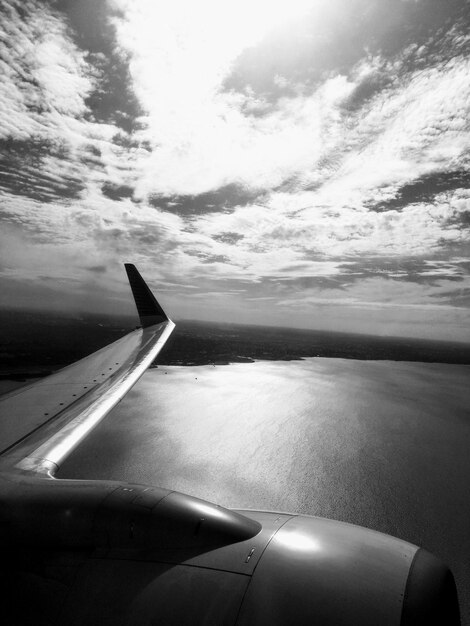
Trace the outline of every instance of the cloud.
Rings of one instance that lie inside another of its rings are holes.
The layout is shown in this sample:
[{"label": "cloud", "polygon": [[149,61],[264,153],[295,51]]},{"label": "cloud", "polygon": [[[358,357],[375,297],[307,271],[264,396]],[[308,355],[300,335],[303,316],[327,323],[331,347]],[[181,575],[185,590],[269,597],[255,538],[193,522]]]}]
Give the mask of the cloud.
[{"label": "cloud", "polygon": [[106,273],[107,271],[107,267],[103,265],[99,265],[95,266],[89,266],[85,268],[88,270],[88,271],[100,274]]},{"label": "cloud", "polygon": [[[296,77],[295,88],[263,103],[265,96],[247,88],[229,89],[226,83],[247,41],[221,29],[227,18],[205,2],[182,20],[180,3],[173,10],[142,2],[139,7],[124,1],[117,3],[123,14],[114,18],[119,48],[129,55],[134,88],[146,113],[142,116],[143,128],[135,134],[149,141],[153,148],[138,161],[139,175],[136,187],[139,198],[149,196],[155,205],[185,214],[198,204],[198,196],[207,211],[221,204],[204,197],[215,189],[229,190],[232,180],[248,189],[263,190],[265,194],[291,180],[293,194],[308,188],[319,191],[318,204],[326,201],[337,206],[393,206],[393,199],[414,180],[449,175],[449,166],[465,168],[469,139],[465,129],[468,92],[464,87],[469,68],[460,14],[454,11],[455,25],[441,35],[448,45],[436,46],[441,12],[435,2],[430,9],[431,17],[410,13],[416,25],[422,17],[427,25],[420,33],[421,45],[414,43],[364,55],[363,44],[349,66],[338,64],[321,73],[313,83]],[[324,8],[315,10],[315,17],[335,34],[335,13]],[[250,43],[262,37],[266,30],[259,27],[248,36]],[[355,3],[372,5],[371,16],[382,16],[377,2]],[[396,26],[409,15],[406,11],[390,22]],[[277,75],[277,81],[286,87],[290,80]],[[339,47],[347,50],[351,33]],[[263,50],[263,41],[249,50]],[[142,36],[136,39],[130,36],[138,29]],[[371,24],[361,24],[361,35]],[[204,65],[203,76],[197,69]],[[219,55],[211,55],[215,46]]]},{"label": "cloud", "polygon": [[[384,3],[376,0],[276,3],[260,0],[230,4],[204,0],[200,3],[111,0],[105,3],[63,0],[53,3],[7,0],[1,25],[2,33],[0,103],[0,187],[3,224],[15,245],[3,254],[5,279],[19,286],[21,273],[31,281],[48,275],[73,285],[93,279],[119,297],[126,291],[120,263],[133,260],[168,297],[176,311],[185,311],[187,284],[194,291],[198,315],[208,317],[201,294],[214,301],[214,315],[234,315],[246,320],[262,318],[262,302],[275,306],[263,310],[272,322],[280,320],[285,307],[297,315],[295,324],[308,323],[308,309],[331,306],[330,300],[343,307],[413,311],[414,306],[446,311],[467,301],[454,288],[466,289],[469,268],[462,260],[468,253],[470,135],[467,121],[470,98],[468,18],[462,2]],[[230,308],[214,293],[230,294]]]},{"label": "cloud", "polygon": [[150,205],[183,216],[191,216],[195,215],[221,211],[226,212],[238,206],[245,206],[249,204],[258,197],[263,197],[259,190],[250,190],[236,183],[232,183],[211,191],[195,195],[175,195],[168,197],[157,195],[150,195],[148,201]]},{"label": "cloud", "polygon": [[102,185],[101,190],[104,195],[109,198],[113,200],[119,200],[123,198],[132,198],[134,192],[133,188],[127,185],[119,185],[109,182],[107,182]]},{"label": "cloud", "polygon": [[[323,81],[325,76],[339,72],[345,75],[368,58],[380,56],[394,62],[406,52],[409,68],[424,67],[445,62],[457,54],[464,55],[468,41],[468,9],[465,0],[454,0],[444,3],[439,0],[427,0],[417,5],[413,2],[372,0],[317,0],[311,3],[310,11],[299,19],[290,22],[288,28],[266,33],[258,45],[245,47],[225,81],[226,88],[238,91],[250,91],[268,101],[297,92],[302,84],[312,87]],[[364,73],[364,80],[353,93],[351,105],[357,96],[362,103],[379,88],[390,82],[389,76],[385,81],[380,65],[374,64],[374,73]]]},{"label": "cloud", "polygon": [[402,187],[395,190],[394,196],[378,202],[377,204],[368,206],[375,211],[383,211],[393,209],[399,209],[413,203],[432,202],[436,195],[445,192],[468,188],[470,181],[470,174],[467,170],[463,169],[455,171],[439,171],[425,175],[411,182],[405,183]]},{"label": "cloud", "polygon": [[142,112],[141,108],[133,90],[129,72],[127,55],[118,53],[115,48],[115,31],[110,18],[114,13],[110,2],[96,2],[92,0],[58,0],[53,4],[68,26],[67,32],[76,47],[83,52],[89,67],[93,68],[94,81],[93,86],[86,99],[90,118],[100,123],[115,125],[126,134],[131,133],[138,125],[138,119]]},{"label": "cloud", "polygon": [[3,45],[1,63],[3,78],[0,91],[0,100],[4,113],[0,130],[2,136],[21,140],[34,136],[46,136],[48,129],[55,128],[60,123],[65,131],[72,132],[73,127],[65,127],[67,122],[72,123],[75,118],[85,115],[86,110],[85,99],[93,87],[93,78],[87,70],[87,65],[82,54],[74,47],[67,35],[65,24],[42,4],[33,2],[21,3],[12,1],[6,3],[2,28]]}]

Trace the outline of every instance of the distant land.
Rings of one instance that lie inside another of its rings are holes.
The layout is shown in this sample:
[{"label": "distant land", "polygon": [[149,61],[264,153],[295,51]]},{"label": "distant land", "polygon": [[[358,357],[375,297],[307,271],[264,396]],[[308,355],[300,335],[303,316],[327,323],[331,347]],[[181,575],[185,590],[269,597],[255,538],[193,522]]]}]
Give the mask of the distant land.
[{"label": "distant land", "polygon": [[[252,362],[256,360],[295,360],[307,357],[321,357],[369,360],[387,360],[470,364],[470,344],[406,338],[385,337],[311,330],[229,324],[183,320],[178,322],[175,331],[154,365],[218,365],[239,362]],[[91,353],[124,335],[136,327],[137,320],[132,317],[111,317],[3,310],[0,314],[0,379],[22,379],[44,376]]]}]

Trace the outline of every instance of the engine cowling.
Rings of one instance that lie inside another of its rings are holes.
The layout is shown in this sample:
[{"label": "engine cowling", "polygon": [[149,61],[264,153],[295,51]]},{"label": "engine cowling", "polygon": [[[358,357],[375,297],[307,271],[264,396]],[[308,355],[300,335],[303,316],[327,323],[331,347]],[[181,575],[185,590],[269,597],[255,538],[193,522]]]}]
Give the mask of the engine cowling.
[{"label": "engine cowling", "polygon": [[391,625],[401,626],[443,624],[451,626],[460,624],[458,602],[454,579],[448,567],[428,552],[411,544],[381,533],[348,524],[316,517],[296,516],[288,520],[275,534],[263,554],[253,575],[243,602],[237,625],[246,626],[257,624],[283,625],[287,624],[306,625]]}]

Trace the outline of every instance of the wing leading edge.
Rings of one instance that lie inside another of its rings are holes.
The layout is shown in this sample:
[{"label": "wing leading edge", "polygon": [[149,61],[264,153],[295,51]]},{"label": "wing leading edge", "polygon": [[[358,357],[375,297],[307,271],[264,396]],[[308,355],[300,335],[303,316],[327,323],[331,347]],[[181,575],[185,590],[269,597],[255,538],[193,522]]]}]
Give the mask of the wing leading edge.
[{"label": "wing leading edge", "polygon": [[10,393],[0,399],[0,465],[19,470],[53,475],[67,456],[109,412],[133,386],[151,364],[165,344],[175,325],[166,315],[134,265],[126,264],[127,273],[143,328],[136,330],[81,360],[37,382]]}]

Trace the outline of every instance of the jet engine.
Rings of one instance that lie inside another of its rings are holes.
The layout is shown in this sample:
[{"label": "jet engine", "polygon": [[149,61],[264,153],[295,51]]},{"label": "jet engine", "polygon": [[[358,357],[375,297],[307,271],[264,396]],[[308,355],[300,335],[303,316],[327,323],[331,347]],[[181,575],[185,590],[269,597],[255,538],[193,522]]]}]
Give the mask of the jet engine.
[{"label": "jet engine", "polygon": [[[442,624],[453,626],[460,623],[456,589],[451,571],[433,555],[407,542],[371,530],[321,518],[282,513],[229,510],[192,497],[162,489],[114,482],[57,480],[22,476],[8,479],[2,484],[3,499],[1,510],[3,569],[1,582],[5,600],[1,608],[7,624],[128,625],[224,625],[243,626],[320,625],[402,626]],[[28,599],[28,603],[17,603],[18,594]]]}]

